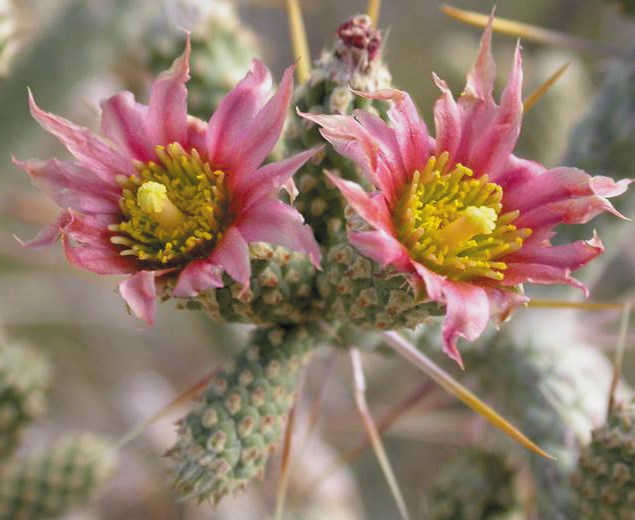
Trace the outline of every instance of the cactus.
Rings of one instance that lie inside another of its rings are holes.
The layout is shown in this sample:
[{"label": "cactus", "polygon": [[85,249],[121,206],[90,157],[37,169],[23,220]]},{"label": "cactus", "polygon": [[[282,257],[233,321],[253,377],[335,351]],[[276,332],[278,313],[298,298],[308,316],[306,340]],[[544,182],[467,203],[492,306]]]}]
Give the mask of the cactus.
[{"label": "cactus", "polygon": [[60,439],[48,449],[11,462],[0,468],[0,519],[33,520],[45,518],[57,517],[69,509],[85,504],[94,493],[110,476],[114,467],[114,461],[106,452],[108,445],[103,439],[89,434],[84,434]]},{"label": "cactus", "polygon": [[[188,107],[189,113],[206,121],[215,110],[223,96],[243,77],[250,67],[251,59],[261,53],[254,33],[241,22],[232,3],[224,0],[169,0],[162,11],[151,19],[141,45],[136,46],[144,54],[136,57],[151,76],[168,68],[173,61],[182,53],[185,37],[182,27],[190,30],[192,50],[190,78],[188,85]],[[134,90],[139,80],[129,71],[124,71],[125,78]]]},{"label": "cactus", "polygon": [[45,394],[48,387],[50,377],[48,364],[38,353],[29,348],[19,345],[12,344],[4,345],[0,344],[0,461],[10,456],[18,444],[23,430],[26,425],[41,415],[44,410]]},{"label": "cactus", "polygon": [[618,406],[609,413],[606,423],[592,432],[592,442],[582,450],[577,470],[572,477],[576,496],[577,517],[581,520],[607,520],[611,519],[628,520],[635,518],[635,402],[628,406]]},{"label": "cactus", "polygon": [[301,326],[287,328],[278,326],[255,330],[250,345],[237,359],[233,368],[220,372],[196,405],[180,423],[177,444],[168,452],[170,473],[175,486],[187,498],[194,498],[200,501],[209,499],[217,503],[222,497],[243,487],[253,479],[263,474],[266,462],[283,437],[289,411],[293,404],[298,378],[309,349],[316,340],[316,332]]},{"label": "cactus", "polygon": [[[350,89],[371,92],[391,86],[391,76],[381,58],[382,37],[380,32],[372,28],[370,20],[366,15],[350,18],[338,28],[332,49],[325,50],[316,62],[307,82],[297,88],[294,103],[302,112],[323,113],[350,113],[355,109],[360,108],[385,116],[386,102],[368,100],[353,94]],[[300,192],[295,204],[312,228],[319,243],[326,245],[345,240],[345,230],[344,203],[339,193],[323,174],[324,169],[348,179],[359,180],[356,167],[349,161],[336,154],[329,144],[319,161],[313,161],[304,166],[296,175],[296,181]],[[288,124],[285,134],[285,145],[289,154],[304,150],[323,141],[315,124],[294,117]]]},{"label": "cactus", "polygon": [[[523,452],[528,458],[536,485],[539,517],[554,520],[572,518],[573,496],[569,475],[575,466],[579,447],[578,438],[591,431],[594,421],[604,412],[606,387],[611,371],[608,362],[594,349],[585,345],[564,345],[555,341],[517,343],[506,334],[499,334],[482,349],[470,348],[466,350],[464,358],[467,366],[476,378],[482,393],[493,396],[499,409],[515,421],[522,431],[549,453],[556,457],[555,461]],[[523,335],[516,331],[514,337]]]},{"label": "cactus", "polygon": [[478,448],[468,448],[442,467],[430,488],[428,504],[429,513],[427,517],[431,520],[519,520],[523,518],[516,470],[503,455]]}]

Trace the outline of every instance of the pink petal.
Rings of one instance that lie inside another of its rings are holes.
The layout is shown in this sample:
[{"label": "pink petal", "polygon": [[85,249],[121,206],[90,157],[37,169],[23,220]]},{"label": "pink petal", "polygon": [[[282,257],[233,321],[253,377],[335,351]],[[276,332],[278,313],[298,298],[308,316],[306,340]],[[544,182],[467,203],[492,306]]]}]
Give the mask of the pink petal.
[{"label": "pink petal", "polygon": [[390,101],[394,104],[389,111],[388,116],[393,128],[406,172],[412,172],[424,166],[429,156],[429,134],[426,126],[419,116],[417,109],[411,97],[406,92],[394,89],[384,89],[373,93],[353,92],[365,98]]},{"label": "pink petal", "polygon": [[92,171],[73,163],[60,161],[56,159],[47,161],[29,160],[24,162],[13,159],[14,163],[25,170],[31,177],[35,185],[39,187],[62,208],[69,207],[82,212],[95,214],[106,213],[120,213],[118,202],[121,194],[121,188],[116,184],[107,182],[94,175]]},{"label": "pink petal", "polygon": [[520,131],[523,111],[522,94],[522,62],[519,43],[517,44],[512,67],[507,84],[502,94],[500,107],[496,107],[496,112],[491,122],[486,126],[485,131],[478,136],[478,141],[474,143],[467,164],[478,174],[486,173],[494,178],[497,174],[506,164],[509,156],[515,147]]},{"label": "pink petal", "polygon": [[177,284],[173,291],[174,296],[182,298],[193,297],[200,293],[209,289],[223,287],[222,272],[222,267],[214,264],[206,260],[196,260],[187,265],[185,269],[179,275]]},{"label": "pink petal", "polygon": [[85,215],[69,209],[68,214],[69,217],[66,223],[61,229],[64,234],[83,245],[93,246],[110,250],[115,249],[110,240],[112,234],[108,229],[107,225],[116,221],[109,215],[102,216],[98,215]]},{"label": "pink petal", "polygon": [[525,245],[519,252],[504,256],[504,261],[510,263],[515,262],[529,264],[541,264],[556,267],[564,267],[575,270],[585,265],[603,252],[604,248],[596,234],[590,241],[578,241],[568,244],[554,246],[547,244],[537,244]]},{"label": "pink petal", "polygon": [[42,228],[34,237],[29,240],[25,241],[14,235],[14,237],[22,246],[34,249],[40,249],[52,246],[54,244],[60,239],[62,233],[60,229],[67,224],[71,218],[68,211],[64,210],[59,215],[53,223]]},{"label": "pink petal", "polygon": [[245,129],[251,127],[256,116],[264,104],[271,90],[272,84],[271,74],[265,65],[258,60],[253,60],[251,70],[240,83],[225,96],[212,116],[207,127],[207,146],[209,159],[216,166],[220,168],[226,167],[231,169],[235,164],[235,154],[240,148],[245,136]]},{"label": "pink petal", "polygon": [[497,289],[486,286],[485,290],[488,298],[490,310],[490,315],[494,318],[496,327],[498,326],[509,318],[512,312],[524,305],[529,301],[528,297],[521,293],[513,290]]},{"label": "pink petal", "polygon": [[383,231],[356,232],[349,232],[349,242],[363,255],[374,260],[382,266],[393,265],[400,271],[412,271],[411,262],[407,251],[402,244],[398,242],[395,238]]},{"label": "pink petal", "polygon": [[254,207],[241,217],[237,226],[243,238],[248,242],[265,242],[286,247],[291,250],[307,254],[316,268],[320,269],[321,256],[320,249],[310,227],[304,224],[303,216],[294,208],[277,200],[273,200]]},{"label": "pink petal", "polygon": [[248,245],[237,228],[230,226],[220,243],[209,257],[209,262],[220,266],[236,281],[248,288],[251,273],[249,251]]},{"label": "pink petal", "polygon": [[456,345],[457,338],[462,337],[470,341],[474,340],[480,336],[487,325],[490,313],[489,302],[485,288],[466,283],[446,280],[442,288],[444,302],[446,306],[446,315],[442,327],[442,334],[444,345],[444,351],[450,358],[454,360],[463,368],[463,364],[461,356]]},{"label": "pink petal", "polygon": [[156,296],[155,275],[155,271],[140,271],[120,283],[119,290],[121,295],[128,305],[135,316],[149,324],[153,324],[157,307]]},{"label": "pink petal", "polygon": [[359,185],[351,181],[345,180],[326,171],[324,172],[329,179],[342,193],[350,205],[360,216],[363,219],[377,229],[385,231],[389,234],[393,234],[393,227],[390,214],[383,196],[379,195],[374,197],[369,196]]},{"label": "pink petal", "polygon": [[255,116],[250,125],[244,127],[239,146],[234,150],[234,161],[235,165],[232,172],[235,177],[254,170],[259,167],[271,151],[278,140],[288,113],[293,91],[293,77],[295,66],[291,66],[285,70],[280,84],[275,94]]},{"label": "pink petal", "polygon": [[[390,161],[385,153],[380,150],[380,145],[368,129],[363,126],[353,116],[337,115],[321,115],[298,112],[299,115],[322,126],[321,133],[326,140],[330,142],[338,153],[356,162],[362,169],[364,173],[374,185],[378,187],[391,204],[397,197],[395,177],[402,178],[402,173],[393,171],[390,166]],[[394,156],[392,149],[389,156]]]},{"label": "pink petal", "polygon": [[575,224],[583,224],[588,222],[596,216],[604,212],[609,212],[621,218],[626,218],[614,208],[610,202],[606,199],[593,195],[591,196],[579,197],[546,204],[545,205],[520,214],[514,223],[517,227],[528,227],[533,229],[545,227],[551,227],[558,223]]},{"label": "pink petal", "polygon": [[176,142],[185,143],[188,135],[187,110],[187,91],[185,84],[189,79],[189,60],[191,48],[189,33],[187,33],[186,46],[183,54],[175,60],[170,69],[161,73],[152,84],[151,91],[145,123],[145,128],[153,145],[165,145]]},{"label": "pink petal", "polygon": [[629,185],[633,182],[633,179],[622,179],[616,182],[615,180],[609,177],[599,175],[590,178],[590,185],[591,189],[596,195],[608,198],[621,195],[627,190]]},{"label": "pink petal", "polygon": [[74,156],[79,160],[81,164],[91,169],[103,180],[107,182],[112,182],[115,175],[120,174],[130,175],[134,173],[133,165],[129,158],[107,144],[84,127],[80,127],[62,118],[43,111],[37,106],[29,90],[29,102],[32,115],[45,130],[55,135]]},{"label": "pink petal", "polygon": [[492,9],[486,28],[482,36],[477,56],[472,68],[467,77],[467,82],[464,91],[465,95],[485,101],[489,102],[493,102],[492,95],[496,73],[496,69],[491,50],[491,45],[494,15],[495,9]]},{"label": "pink petal", "polygon": [[289,182],[298,169],[302,166],[317,153],[323,150],[323,144],[292,156],[281,161],[270,163],[256,170],[254,170],[242,176],[235,186],[234,191],[234,197],[240,200],[245,200],[240,204],[244,210],[264,197],[273,197],[283,187]]},{"label": "pink petal", "polygon": [[441,91],[443,95],[434,103],[434,113],[436,140],[436,154],[439,155],[446,151],[452,157],[454,157],[461,141],[461,117],[459,108],[453,97],[451,92],[446,83],[435,74],[433,74],[434,81]]},{"label": "pink petal", "polygon": [[116,143],[132,157],[140,161],[145,162],[155,159],[155,145],[160,143],[152,141],[147,131],[145,122],[148,116],[148,107],[136,102],[132,93],[128,92],[122,92],[101,102],[102,113],[101,128],[103,134]]},{"label": "pink petal", "polygon": [[71,245],[69,238],[65,235],[62,235],[62,240],[67,259],[71,265],[81,269],[104,275],[117,274],[128,274],[137,270],[138,268],[136,263],[128,257],[121,256],[115,247],[84,245]]},{"label": "pink petal", "polygon": [[509,264],[505,272],[505,278],[500,284],[510,286],[519,285],[527,282],[531,283],[551,285],[554,284],[567,284],[582,290],[587,298],[589,295],[588,290],[584,284],[571,277],[571,269],[540,264],[528,264],[515,263]]}]

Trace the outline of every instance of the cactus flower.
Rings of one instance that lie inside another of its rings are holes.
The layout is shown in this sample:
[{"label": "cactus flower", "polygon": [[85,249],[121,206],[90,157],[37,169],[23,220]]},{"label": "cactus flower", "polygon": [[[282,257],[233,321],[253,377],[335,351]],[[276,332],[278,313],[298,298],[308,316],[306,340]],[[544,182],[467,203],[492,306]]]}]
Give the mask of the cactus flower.
[{"label": "cactus flower", "polygon": [[339,153],[355,161],[377,190],[367,194],[359,184],[328,174],[363,222],[363,228],[349,231],[349,240],[361,253],[383,265],[390,264],[406,274],[412,286],[426,298],[445,306],[446,313],[442,330],[444,351],[461,365],[461,357],[456,345],[458,336],[474,341],[483,331],[491,317],[500,322],[528,299],[521,293],[523,282],[546,284],[564,283],[585,289],[570,273],[599,255],[604,249],[598,238],[561,245],[551,245],[555,225],[584,223],[605,210],[618,214],[607,198],[624,193],[630,180],[616,182],[606,177],[592,177],[577,168],[561,167],[550,169],[512,154],[520,131],[523,111],[521,53],[517,46],[508,82],[497,104],[493,96],[495,66],[491,53],[491,22],[482,38],[480,48],[463,93],[456,101],[445,82],[433,76],[442,93],[434,107],[436,138],[431,137],[408,93],[390,89],[357,95],[391,102],[390,125],[372,114],[358,110],[352,116],[301,114],[320,125],[322,134]]},{"label": "cactus flower", "polygon": [[308,150],[279,162],[260,166],[279,138],[293,92],[293,66],[286,70],[276,93],[271,96],[272,80],[269,70],[259,61],[254,59],[250,72],[226,96],[207,123],[187,115],[186,105],[190,47],[188,40],[184,54],[153,82],[148,106],[136,102],[131,92],[120,93],[102,102],[101,136],[40,109],[30,96],[31,113],[43,128],[56,136],[75,157],[76,161],[16,161],[63,210],[58,219],[27,244],[34,246],[50,245],[60,237],[70,264],[100,274],[128,275],[120,285],[120,293],[136,316],[152,324],[156,309],[157,284],[172,280],[174,297],[191,297],[202,291],[223,286],[222,272],[247,287],[250,278],[249,243],[255,241],[268,242],[308,254],[315,265],[320,265],[320,251],[311,231],[296,210],[278,199],[278,191],[289,183],[294,172],[318,150]]}]

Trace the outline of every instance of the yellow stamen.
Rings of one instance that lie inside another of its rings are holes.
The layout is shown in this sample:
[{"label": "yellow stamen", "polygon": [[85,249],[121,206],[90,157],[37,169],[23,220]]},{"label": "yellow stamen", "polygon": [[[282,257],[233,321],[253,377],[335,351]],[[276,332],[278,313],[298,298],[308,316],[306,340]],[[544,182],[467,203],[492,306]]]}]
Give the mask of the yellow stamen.
[{"label": "yellow stamen", "polygon": [[167,190],[166,186],[160,183],[152,181],[147,181],[137,190],[137,202],[141,210],[158,222],[161,225],[168,229],[175,229],[184,221],[185,217],[183,213],[171,202],[167,194]]},{"label": "yellow stamen", "polygon": [[449,224],[439,232],[440,238],[450,247],[455,247],[469,240],[476,235],[483,234],[491,234],[496,227],[497,214],[493,209],[485,206],[476,207],[470,205],[461,216]]}]

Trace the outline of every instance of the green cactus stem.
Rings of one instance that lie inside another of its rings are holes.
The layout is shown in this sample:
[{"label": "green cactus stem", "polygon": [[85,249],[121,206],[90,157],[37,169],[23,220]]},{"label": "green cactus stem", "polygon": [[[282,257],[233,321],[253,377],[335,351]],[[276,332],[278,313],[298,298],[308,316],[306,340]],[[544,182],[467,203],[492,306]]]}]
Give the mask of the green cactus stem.
[{"label": "green cactus stem", "polygon": [[15,459],[5,466],[0,467],[0,520],[34,520],[56,518],[70,509],[87,504],[91,497],[106,481],[111,475],[114,468],[114,459],[107,453],[108,445],[103,439],[90,434],[83,434],[60,439],[49,448],[19,459]]},{"label": "green cactus stem", "polygon": [[224,496],[242,488],[255,478],[263,475],[266,462],[282,441],[289,412],[293,404],[300,371],[310,348],[316,340],[315,332],[303,326],[291,327],[278,326],[254,330],[250,346],[237,358],[233,367],[218,374],[210,387],[191,411],[181,420],[176,444],[168,453],[170,474],[176,488],[187,498],[217,502]]},{"label": "green cactus stem", "polygon": [[18,444],[24,427],[42,414],[45,408],[45,394],[49,385],[50,376],[48,363],[35,351],[25,346],[13,344],[0,344],[0,461],[10,456]]},{"label": "green cactus stem", "polygon": [[635,518],[635,402],[627,406],[619,406],[610,412],[605,424],[593,431],[591,443],[582,450],[577,470],[573,475],[577,513],[576,518],[583,520],[631,520]]},{"label": "green cactus stem", "polygon": [[502,453],[489,451],[479,448],[468,448],[456,457],[447,462],[442,468],[431,485],[428,502],[428,519],[435,520],[522,520],[523,516],[516,470]]},{"label": "green cactus stem", "polygon": [[[351,88],[360,91],[371,92],[391,86],[391,77],[381,57],[382,36],[380,32],[372,27],[370,19],[364,15],[351,18],[338,27],[333,47],[324,51],[316,62],[307,82],[297,87],[294,103],[302,112],[330,114],[337,113],[349,113],[358,108],[373,112],[384,117],[387,106],[385,102],[368,100],[352,94]],[[295,176],[299,191],[295,204],[312,228],[319,243],[327,245],[345,240],[345,204],[339,192],[324,176],[323,170],[327,169],[332,173],[348,179],[360,181],[356,168],[352,162],[340,156],[328,145],[319,160],[308,162]],[[309,121],[295,117],[287,125],[284,138],[287,152],[291,154],[323,142],[316,126]]]}]

